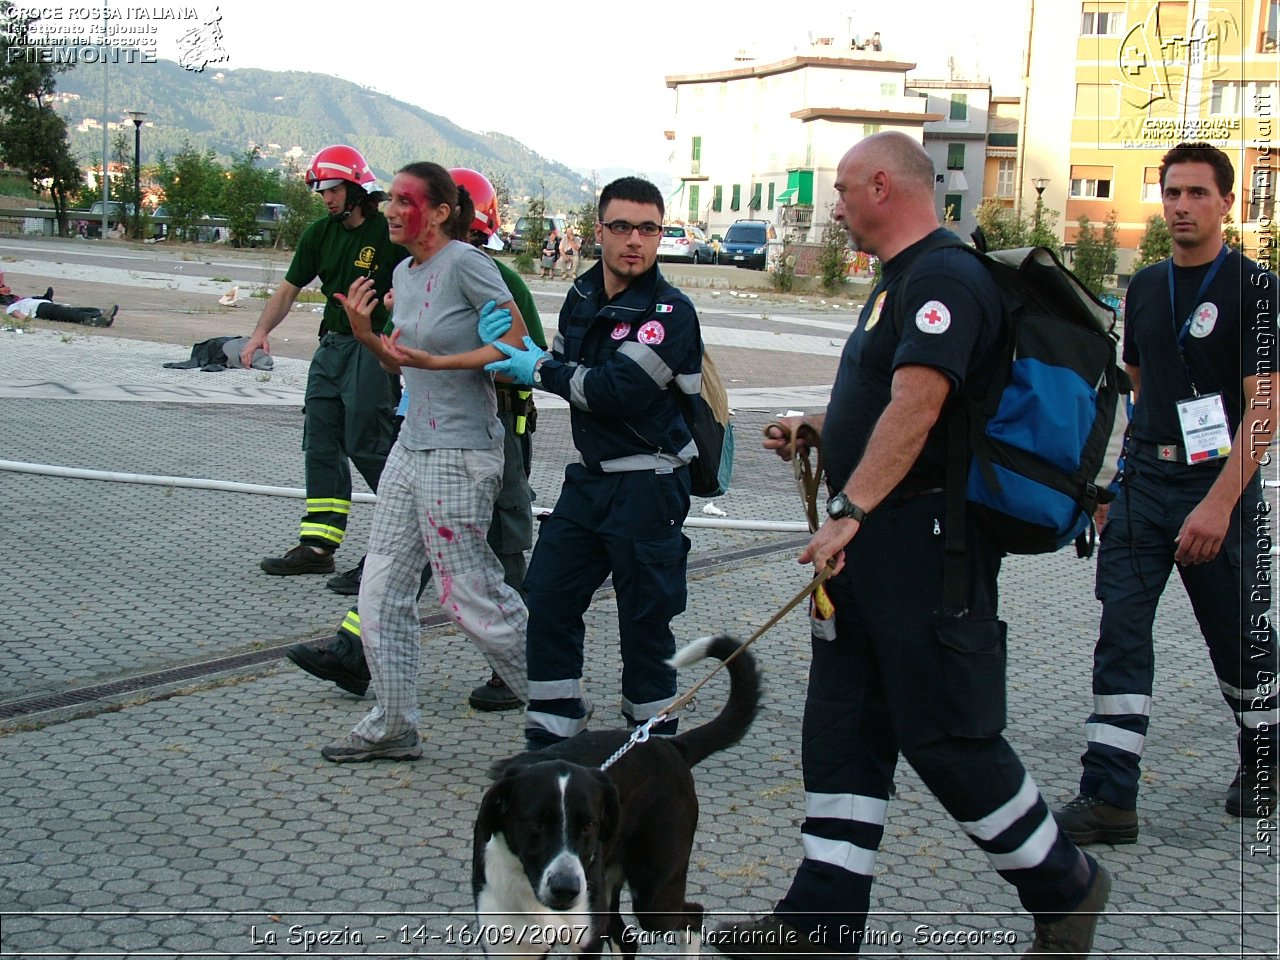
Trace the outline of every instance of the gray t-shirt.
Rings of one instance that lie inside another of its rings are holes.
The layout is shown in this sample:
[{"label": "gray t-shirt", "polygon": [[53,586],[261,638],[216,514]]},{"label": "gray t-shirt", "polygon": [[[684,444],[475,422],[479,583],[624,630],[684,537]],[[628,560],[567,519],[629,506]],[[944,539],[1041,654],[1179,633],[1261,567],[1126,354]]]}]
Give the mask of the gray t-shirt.
[{"label": "gray t-shirt", "polygon": [[[479,309],[489,300],[504,303],[512,298],[495,265],[486,254],[466,243],[454,240],[428,260],[415,266],[411,258],[403,261],[393,270],[394,326],[402,331],[400,343],[441,356],[469,352],[482,346],[477,329]],[[402,367],[410,403],[398,440],[410,450],[449,449],[493,449],[503,445],[503,429],[498,418],[493,375],[483,370],[425,370],[413,367]]]}]

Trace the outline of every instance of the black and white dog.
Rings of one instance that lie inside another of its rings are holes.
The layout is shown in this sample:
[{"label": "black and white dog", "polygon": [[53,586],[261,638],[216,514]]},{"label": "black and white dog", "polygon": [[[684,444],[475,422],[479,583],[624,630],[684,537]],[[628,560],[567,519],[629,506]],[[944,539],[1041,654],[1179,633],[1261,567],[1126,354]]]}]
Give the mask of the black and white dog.
[{"label": "black and white dog", "polygon": [[[633,747],[604,772],[598,768],[628,740],[631,731],[586,732],[552,747],[511,758],[495,766],[500,776],[484,795],[474,832],[472,880],[481,942],[490,955],[542,956],[559,944],[589,956],[599,956],[605,936],[623,957],[635,956],[637,934],[623,924],[619,906],[622,885],[628,885],[639,926],[646,931],[698,930],[703,907],[685,900],[687,870],[698,817],[698,803],[691,767],[741,740],[759,710],[760,680],[754,660],[746,649],[728,664],[730,695],[720,714],[706,724],[671,737],[655,737]],[[701,638],[683,648],[670,662],[683,668],[710,656],[726,661],[741,645],[730,637]]]}]

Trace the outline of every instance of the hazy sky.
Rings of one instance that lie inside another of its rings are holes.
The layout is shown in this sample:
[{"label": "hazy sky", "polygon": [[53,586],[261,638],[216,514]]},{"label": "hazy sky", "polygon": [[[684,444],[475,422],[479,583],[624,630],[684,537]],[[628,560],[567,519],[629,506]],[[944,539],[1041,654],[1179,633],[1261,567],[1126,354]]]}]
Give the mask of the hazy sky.
[{"label": "hazy sky", "polygon": [[[194,8],[204,19],[221,18],[222,46],[230,59],[210,69],[251,67],[318,72],[342,77],[444,116],[469,130],[505,132],[545,155],[581,170],[630,164],[639,169],[664,169],[672,146],[662,138],[672,118],[673,95],[664,84],[665,75],[726,69],[739,49],[753,50],[763,61],[791,55],[812,36],[880,31],[886,53],[917,65],[913,78],[946,78],[949,55],[965,79],[992,79],[997,94],[1018,95],[1025,40],[1025,0],[908,0],[853,4],[814,0],[658,0],[633,4],[494,0],[484,3],[386,0],[380,3],[279,0],[184,0],[168,9]],[[190,25],[156,19],[158,56],[178,60],[177,35]],[[31,6],[80,8],[95,1],[28,0]],[[116,12],[132,10],[138,0],[104,0]]]}]

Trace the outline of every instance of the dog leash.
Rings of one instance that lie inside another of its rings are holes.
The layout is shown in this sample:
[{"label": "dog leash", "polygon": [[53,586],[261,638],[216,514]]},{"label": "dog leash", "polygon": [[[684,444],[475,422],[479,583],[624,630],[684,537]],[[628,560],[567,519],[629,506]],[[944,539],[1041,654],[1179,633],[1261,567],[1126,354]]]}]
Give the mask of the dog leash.
[{"label": "dog leash", "polygon": [[804,433],[814,434],[813,428],[803,423],[798,423],[789,430],[781,422],[774,420],[763,426],[763,435],[770,439],[778,439],[769,432],[776,428],[780,435],[789,435],[792,452],[792,463],[795,480],[810,531],[815,533],[820,525],[817,502],[823,479],[822,446],[806,443],[802,453],[798,444]]},{"label": "dog leash", "polygon": [[675,699],[660,713],[648,719],[634,730],[628,740],[611,756],[601,764],[599,769],[606,770],[635,746],[645,742],[650,738],[653,727],[669,718],[671,714],[690,702],[699,689],[703,686],[720,670],[724,668],[777,623],[788,613],[820,587],[831,575],[833,566],[827,565],[813,577],[811,581],[738,648],[724,660],[720,662],[686,692]]}]

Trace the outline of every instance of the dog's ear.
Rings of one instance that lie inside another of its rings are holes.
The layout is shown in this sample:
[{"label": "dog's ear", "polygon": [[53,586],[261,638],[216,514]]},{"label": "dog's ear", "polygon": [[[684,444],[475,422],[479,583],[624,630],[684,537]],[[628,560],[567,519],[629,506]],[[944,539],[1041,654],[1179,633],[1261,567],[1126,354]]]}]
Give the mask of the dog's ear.
[{"label": "dog's ear", "polygon": [[486,885],[485,868],[485,849],[494,834],[501,826],[503,817],[508,806],[510,787],[509,780],[504,779],[489,787],[482,800],[473,835],[472,883],[473,895],[478,897]]},{"label": "dog's ear", "polygon": [[518,759],[520,755],[516,755],[495,761],[489,766],[487,773],[491,780],[498,780],[508,772],[514,761]]},{"label": "dog's ear", "polygon": [[503,818],[508,810],[511,781],[510,777],[504,777],[489,787],[482,800],[475,827],[474,839],[477,847],[481,847],[500,829]]},{"label": "dog's ear", "polygon": [[601,797],[600,836],[601,845],[611,840],[618,827],[620,819],[620,802],[617,788],[609,777],[604,771],[592,770],[599,784]]}]

